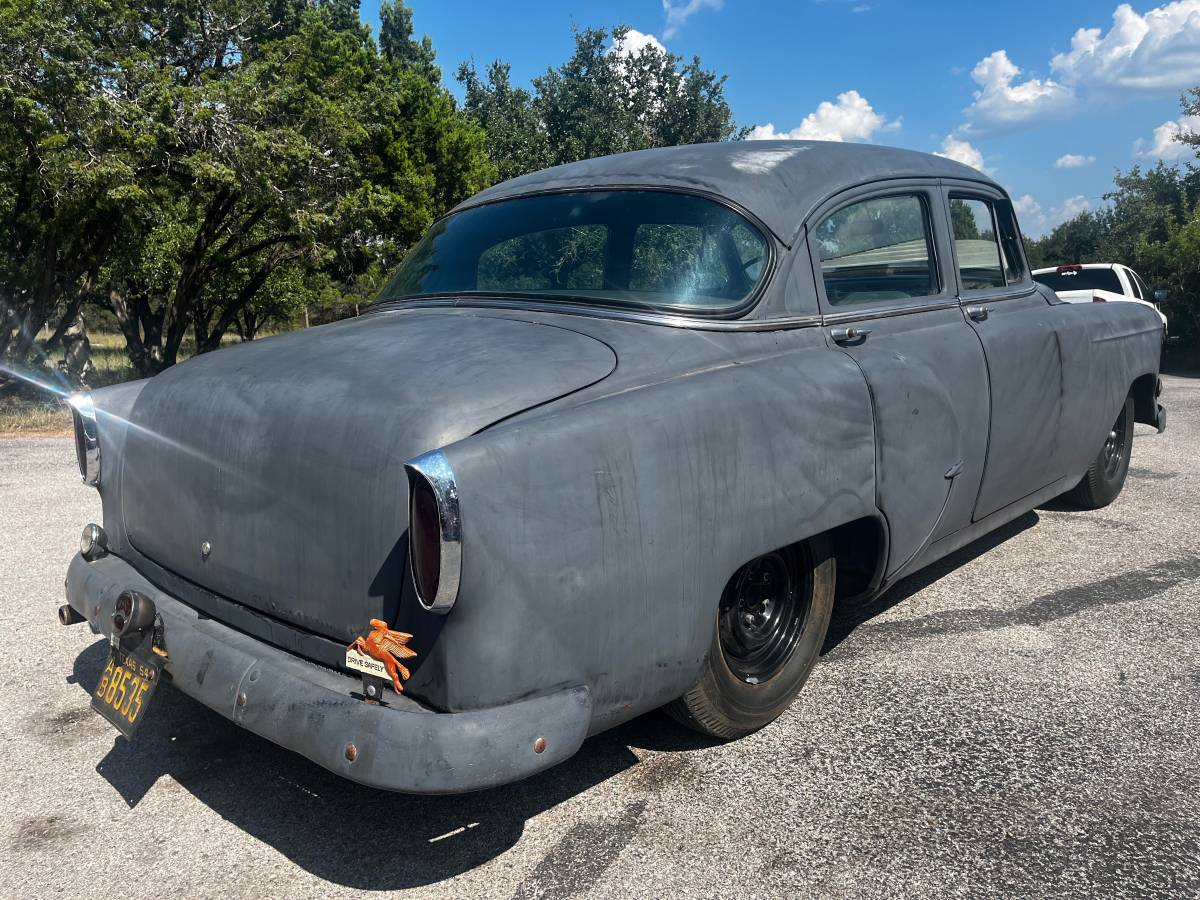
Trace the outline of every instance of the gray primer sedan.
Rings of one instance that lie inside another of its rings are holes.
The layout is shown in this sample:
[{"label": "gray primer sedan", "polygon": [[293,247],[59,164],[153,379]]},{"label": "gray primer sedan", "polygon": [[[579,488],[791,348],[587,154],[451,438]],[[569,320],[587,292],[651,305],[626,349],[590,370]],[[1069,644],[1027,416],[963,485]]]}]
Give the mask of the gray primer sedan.
[{"label": "gray primer sedan", "polygon": [[[241,725],[351,779],[384,788],[431,793],[478,789],[522,778],[570,757],[589,736],[659,706],[703,733],[730,739],[766,725],[785,710],[816,663],[834,602],[857,602],[1059,494],[1087,508],[1108,504],[1123,487],[1136,421],[1164,427],[1157,375],[1162,328],[1153,311],[1135,304],[1067,305],[1031,280],[1010,198],[982,173],[937,156],[880,147],[812,142],[745,142],[644,151],[567,165],[511,180],[465,201],[418,243],[366,316],[200,356],[152,379],[73,398],[81,473],[103,496],[103,525],[90,525],[69,569],[63,623],[84,621],[111,640],[114,658],[93,703],[131,732],[148,682],[161,678]],[[369,633],[386,653],[360,654],[346,646]]]}]

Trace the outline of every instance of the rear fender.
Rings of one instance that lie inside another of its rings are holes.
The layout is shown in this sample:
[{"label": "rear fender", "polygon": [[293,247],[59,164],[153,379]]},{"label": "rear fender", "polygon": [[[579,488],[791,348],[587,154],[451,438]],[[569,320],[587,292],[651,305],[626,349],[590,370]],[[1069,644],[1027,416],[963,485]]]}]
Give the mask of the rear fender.
[{"label": "rear fender", "polygon": [[759,554],[866,516],[875,516],[874,443],[870,399],[860,370],[842,354],[814,348],[739,365],[724,366],[509,423],[444,448],[457,478],[463,529],[463,570],[459,598],[423,674],[440,678],[446,708],[463,709],[489,705],[571,684],[587,683],[593,694],[595,731],[679,696],[696,680],[710,643],[718,600],[731,573]]}]

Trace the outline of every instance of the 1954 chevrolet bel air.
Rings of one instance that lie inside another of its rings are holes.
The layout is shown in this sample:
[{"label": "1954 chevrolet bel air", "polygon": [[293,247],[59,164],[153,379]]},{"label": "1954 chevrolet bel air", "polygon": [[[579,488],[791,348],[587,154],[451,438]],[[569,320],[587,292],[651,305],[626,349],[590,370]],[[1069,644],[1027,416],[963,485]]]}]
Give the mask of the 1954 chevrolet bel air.
[{"label": "1954 chevrolet bel air", "polygon": [[741,142],[644,151],[561,166],[500,184],[462,203],[413,248],[376,303],[360,318],[234,347],[185,362],[152,379],[72,398],[80,473],[103,497],[103,525],[89,525],[69,569],[63,623],[86,622],[113,647],[92,704],[129,735],[162,679],[251,731],[358,782],[407,792],[464,792],[520,779],[570,757],[588,736],[662,705],[682,722],[721,739],[747,734],[782,714],[817,661],[833,605],[874,597],[899,579],[1057,495],[1093,509],[1114,500],[1126,477],[1135,422],[1166,426],[1158,399],[1161,322],[1138,304],[1066,304],[1031,279],[1010,198],[981,172],[936,156],[881,147],[813,142]]}]

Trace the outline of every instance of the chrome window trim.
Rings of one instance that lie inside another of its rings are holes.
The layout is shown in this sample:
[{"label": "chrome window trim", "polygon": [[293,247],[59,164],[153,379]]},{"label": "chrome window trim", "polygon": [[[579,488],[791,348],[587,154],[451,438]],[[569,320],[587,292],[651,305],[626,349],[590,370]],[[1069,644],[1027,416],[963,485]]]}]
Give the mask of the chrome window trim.
[{"label": "chrome window trim", "polygon": [[959,298],[962,305],[989,302],[999,302],[1009,300],[1021,299],[1037,293],[1036,282],[1032,285],[1023,285],[1017,290],[1000,289],[1000,288],[971,291],[962,293]]},{"label": "chrome window trim", "polygon": [[75,434],[77,462],[82,480],[85,484],[95,487],[99,486],[101,474],[101,453],[98,430],[98,420],[96,410],[90,393],[75,393],[68,398],[67,403],[71,407]]},{"label": "chrome window trim", "polygon": [[418,601],[425,610],[442,616],[448,613],[456,601],[460,586],[462,563],[462,532],[457,483],[448,459],[441,450],[433,450],[406,462],[404,466],[409,479],[410,500],[414,478],[421,477],[430,485],[436,499],[439,521],[439,549],[440,557],[438,587],[434,597],[428,601],[421,594],[413,570],[412,525],[409,521],[409,567]]},{"label": "chrome window trim", "polygon": [[933,302],[907,306],[867,309],[825,315],[822,320],[822,325],[830,325],[874,319],[889,318],[939,310],[956,308],[960,306],[959,298],[952,298]]},{"label": "chrome window trim", "polygon": [[393,301],[380,305],[370,314],[425,309],[451,308],[456,309],[488,309],[576,315],[584,317],[705,331],[735,332],[742,331],[772,331],[816,326],[821,324],[821,316],[813,315],[757,319],[717,320],[659,313],[621,310],[560,302],[518,301],[500,300],[490,301],[486,298],[457,299],[448,298]]}]

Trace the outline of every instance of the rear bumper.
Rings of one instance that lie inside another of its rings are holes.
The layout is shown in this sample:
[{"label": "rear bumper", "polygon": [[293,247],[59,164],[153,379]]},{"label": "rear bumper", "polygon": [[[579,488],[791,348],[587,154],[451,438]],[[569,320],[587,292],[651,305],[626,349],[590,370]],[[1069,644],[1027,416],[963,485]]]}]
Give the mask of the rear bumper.
[{"label": "rear bumper", "polygon": [[[493,708],[454,713],[437,713],[406,696],[387,695],[384,706],[359,700],[361,681],[303,660],[201,615],[180,601],[158,590],[126,562],[110,554],[90,563],[77,555],[70,564],[67,580],[67,603],[85,618],[94,632],[108,636],[113,603],[121,590],[134,589],[152,598],[163,618],[168,660],[165,667],[175,687],[246,729],[347,778],[374,787],[411,793],[454,793],[482,789],[526,778],[573,755],[588,733],[591,707],[589,690],[579,686]],[[542,753],[533,749],[538,738],[545,739]]]}]

